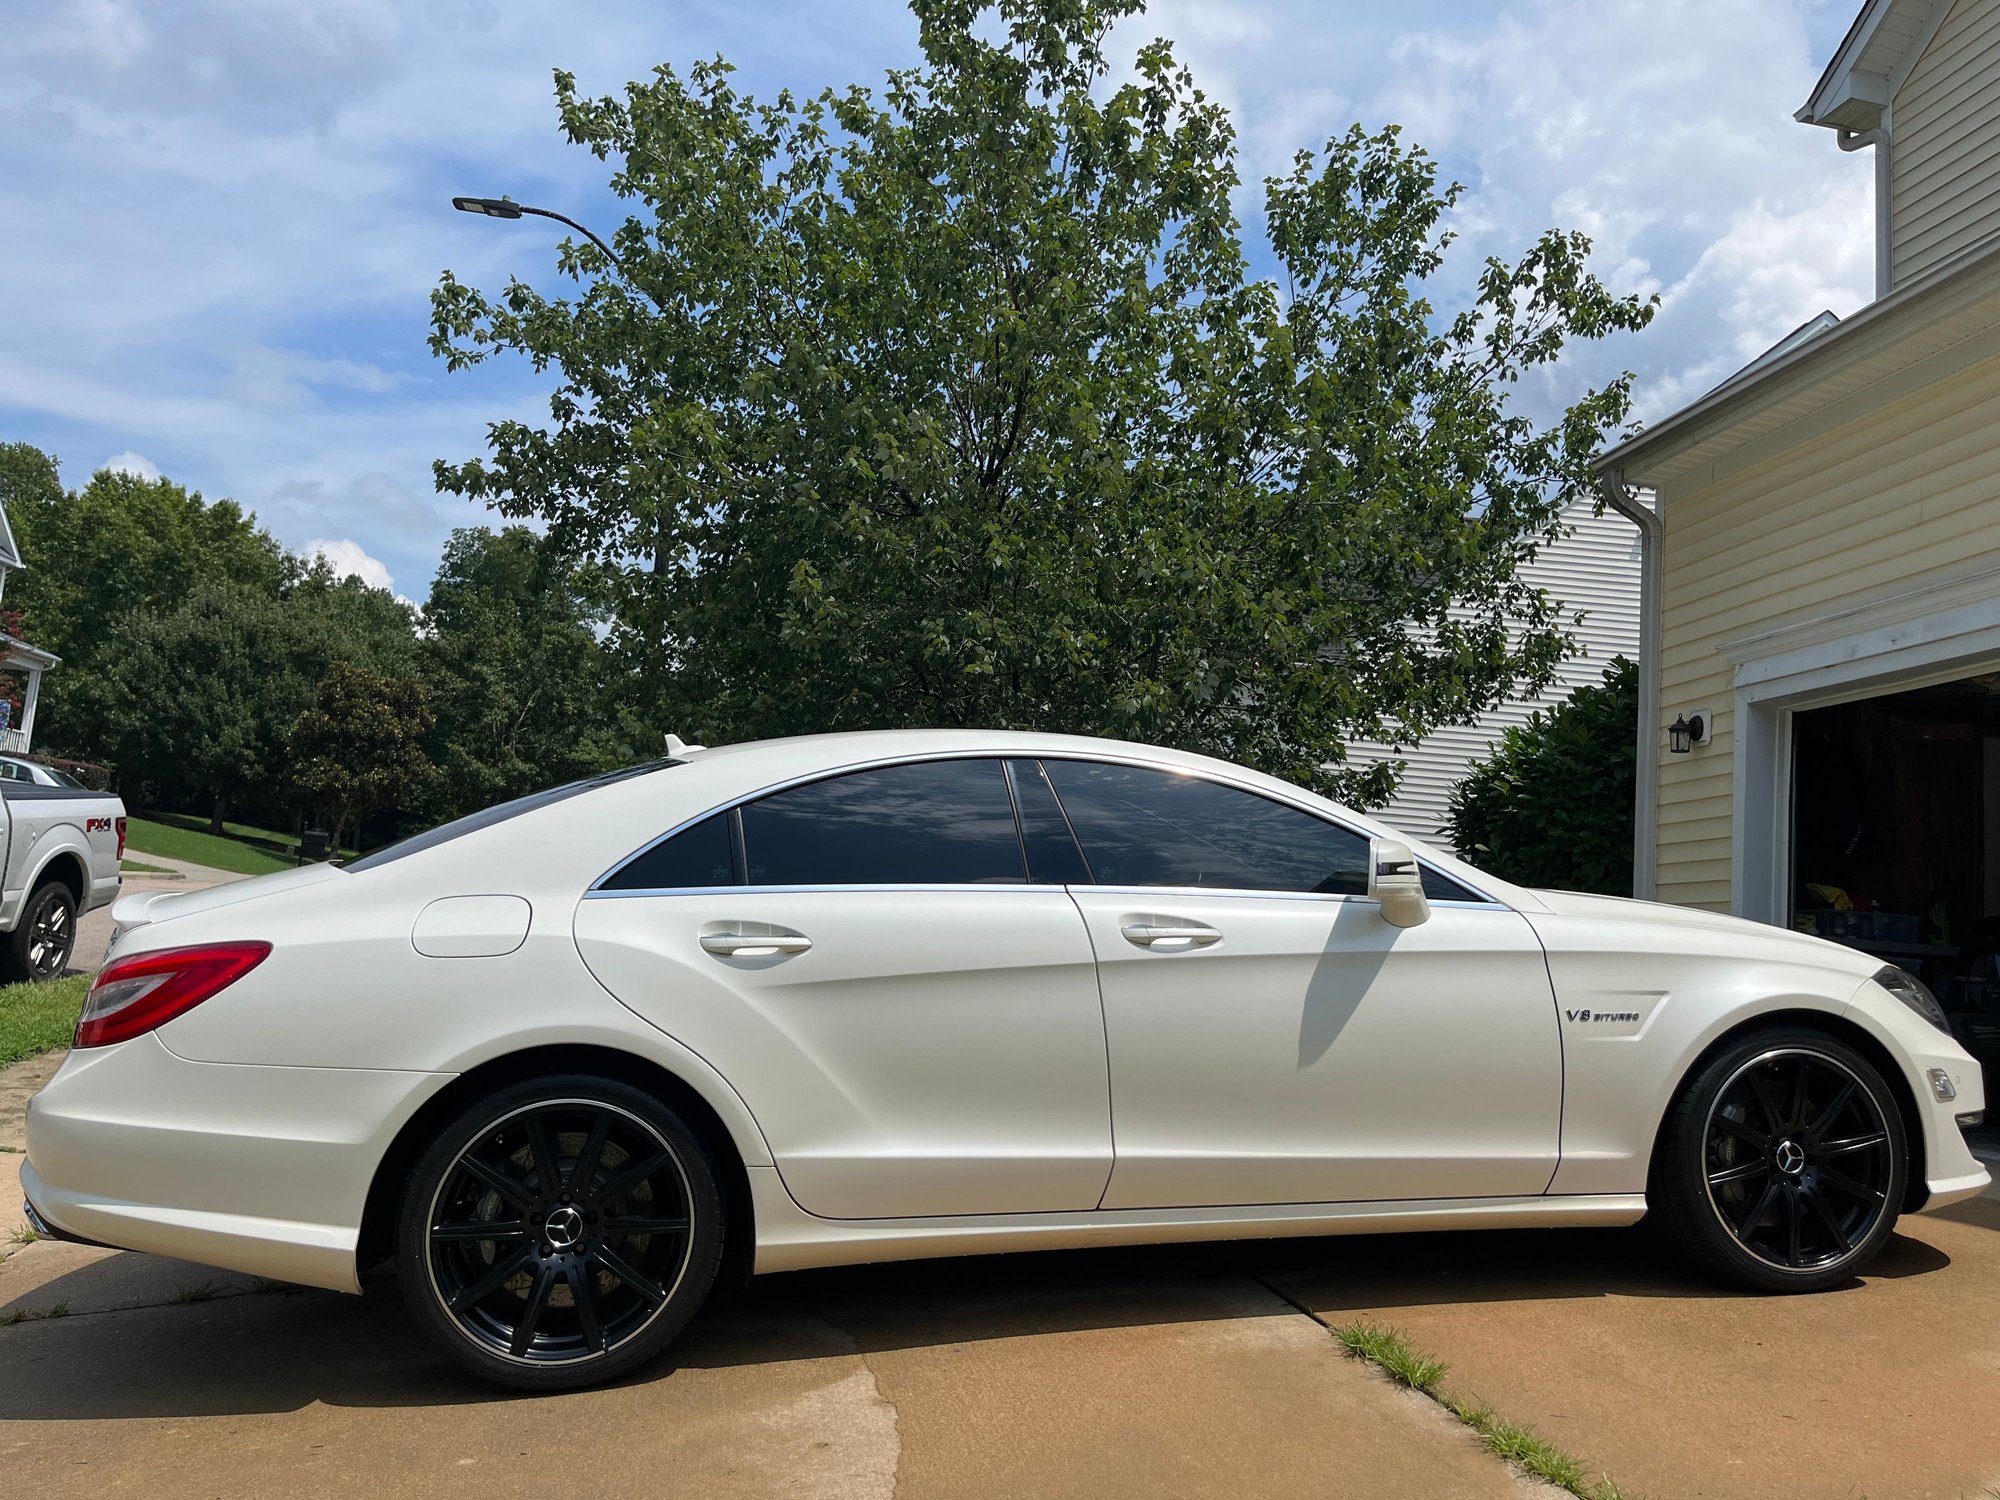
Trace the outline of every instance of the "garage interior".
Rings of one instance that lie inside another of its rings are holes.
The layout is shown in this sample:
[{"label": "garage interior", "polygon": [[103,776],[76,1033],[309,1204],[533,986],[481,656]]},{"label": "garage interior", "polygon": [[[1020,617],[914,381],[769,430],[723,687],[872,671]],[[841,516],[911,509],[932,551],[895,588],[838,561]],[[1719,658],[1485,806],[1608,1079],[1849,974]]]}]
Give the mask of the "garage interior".
[{"label": "garage interior", "polygon": [[1938,997],[1962,1042],[1985,1063],[1990,1086],[2000,1062],[2000,670],[1927,687],[1798,712],[1793,717],[1792,908],[1796,928],[1854,946],[1917,973]]}]

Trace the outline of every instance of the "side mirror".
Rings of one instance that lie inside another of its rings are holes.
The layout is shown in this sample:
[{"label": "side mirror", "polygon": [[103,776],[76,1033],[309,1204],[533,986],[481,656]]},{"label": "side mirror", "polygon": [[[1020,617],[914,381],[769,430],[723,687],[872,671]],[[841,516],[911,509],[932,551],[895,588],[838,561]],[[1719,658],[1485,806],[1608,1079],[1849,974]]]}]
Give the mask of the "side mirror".
[{"label": "side mirror", "polygon": [[1395,840],[1377,839],[1371,843],[1368,895],[1379,902],[1384,920],[1400,928],[1414,927],[1426,921],[1431,913],[1423,888],[1421,871],[1411,849]]}]

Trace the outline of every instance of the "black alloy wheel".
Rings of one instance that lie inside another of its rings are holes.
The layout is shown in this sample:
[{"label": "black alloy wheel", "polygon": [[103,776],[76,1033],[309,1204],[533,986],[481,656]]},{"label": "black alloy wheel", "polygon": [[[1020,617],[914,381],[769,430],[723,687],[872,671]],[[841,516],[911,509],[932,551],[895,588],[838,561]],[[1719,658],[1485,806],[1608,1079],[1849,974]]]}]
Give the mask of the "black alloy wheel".
[{"label": "black alloy wheel", "polygon": [[721,1241],[721,1202],[706,1149],[697,1136],[654,1099],[611,1080],[577,1078],[509,1089],[466,1114],[420,1162],[405,1194],[399,1264],[411,1308],[453,1356],[489,1380],[545,1391],[595,1383],[631,1368],[662,1348],[698,1308],[715,1276]]},{"label": "black alloy wheel", "polygon": [[1802,1032],[1753,1036],[1722,1054],[1684,1094],[1668,1125],[1651,1193],[1689,1249],[1737,1278],[1768,1289],[1816,1290],[1849,1278],[1881,1249],[1901,1209],[1908,1167],[1904,1124],[1884,1080],[1865,1058],[1834,1038]]},{"label": "black alloy wheel", "polygon": [[35,981],[51,980],[65,973],[76,939],[75,900],[67,886],[51,881],[34,890],[9,941],[11,978]]},{"label": "black alloy wheel", "polygon": [[1802,1049],[1775,1050],[1743,1064],[1724,1086],[1709,1109],[1706,1178],[1712,1208],[1746,1250],[1768,1264],[1790,1270],[1813,1269],[1842,1259],[1866,1238],[1889,1208],[1890,1138],[1885,1108],[1851,1070],[1825,1055]]}]

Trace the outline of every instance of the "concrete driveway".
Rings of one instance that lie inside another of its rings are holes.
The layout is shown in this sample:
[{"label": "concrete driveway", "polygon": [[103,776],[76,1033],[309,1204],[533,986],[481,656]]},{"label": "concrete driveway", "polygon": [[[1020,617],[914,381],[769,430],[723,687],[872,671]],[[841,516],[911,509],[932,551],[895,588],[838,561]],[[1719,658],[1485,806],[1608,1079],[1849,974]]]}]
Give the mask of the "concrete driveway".
[{"label": "concrete driveway", "polygon": [[[2000,1474],[2000,1202],[1980,1201],[1940,1218],[1909,1219],[1876,1271],[1849,1289],[1804,1299],[1739,1296],[1687,1276],[1636,1230],[1421,1236],[1043,1255],[794,1274],[760,1281],[733,1307],[701,1319],[667,1360],[615,1388],[551,1398],[504,1397],[460,1376],[425,1347],[388,1286],[360,1298],[265,1287],[179,1263],[42,1242],[0,1261],[0,1334],[0,1464],[18,1493],[292,1494],[611,1493],[705,1496],[1512,1496],[1554,1493],[1517,1476],[1440,1409],[1343,1354],[1327,1327],[1362,1318],[1401,1329],[1454,1366],[1445,1384],[1564,1446],[1637,1496],[1986,1496]],[[34,1080],[0,1078],[0,1132],[11,1128],[5,1103]]]}]

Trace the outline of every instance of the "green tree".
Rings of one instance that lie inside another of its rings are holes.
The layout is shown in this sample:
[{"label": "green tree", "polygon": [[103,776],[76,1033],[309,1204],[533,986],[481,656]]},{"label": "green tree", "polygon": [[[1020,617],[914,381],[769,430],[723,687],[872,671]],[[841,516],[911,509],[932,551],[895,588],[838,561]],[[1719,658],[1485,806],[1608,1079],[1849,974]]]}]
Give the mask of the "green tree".
[{"label": "green tree", "polygon": [[1452,789],[1448,824],[1455,847],[1468,859],[1504,879],[1527,885],[1618,895],[1631,894],[1636,764],[1637,670],[1629,660],[1615,657],[1600,684],[1585,685],[1555,707],[1534,712],[1526,724],[1508,729],[1488,760]]},{"label": "green tree", "polygon": [[0,500],[17,530],[23,525],[23,519],[31,526],[38,517],[59,507],[65,498],[57,459],[28,443],[0,443]]},{"label": "green tree", "polygon": [[303,790],[286,753],[290,730],[337,662],[392,676],[414,664],[410,611],[383,591],[369,589],[352,579],[336,581],[321,563],[297,569],[281,594],[222,581],[202,580],[177,605],[129,610],[118,617],[92,671],[79,675],[76,703],[93,751],[118,766],[120,787],[130,800],[168,805],[197,796],[209,806],[212,830],[220,833],[230,805],[247,792],[294,806]]},{"label": "green tree", "polygon": [[603,619],[590,572],[565,560],[551,543],[518,525],[498,531],[470,527],[453,532],[425,608],[421,661],[437,715],[429,749],[441,772],[425,811],[440,819],[629,762],[640,751],[640,735],[625,709],[626,687],[598,639]]},{"label": "green tree", "polygon": [[77,492],[66,492],[55,482],[53,461],[43,476],[15,444],[0,457],[0,499],[4,501],[26,567],[9,582],[7,604],[19,609],[27,638],[62,657],[63,667],[44,678],[38,730],[41,741],[95,754],[102,748],[91,714],[81,706],[100,697],[88,682],[122,617],[136,608],[171,611],[203,584],[214,583],[275,596],[285,580],[289,560],[274,539],[232,501],[206,502],[202,496],[170,481],[102,469]]},{"label": "green tree", "polygon": [[117,618],[96,668],[77,685],[76,710],[93,725],[92,746],[118,767],[120,787],[133,803],[170,803],[201,795],[210,805],[212,830],[219,833],[231,801],[243,789],[268,779],[275,771],[275,754],[310,690],[312,678],[300,679],[298,634],[279,600],[246,588],[204,582],[175,607],[134,609]]},{"label": "green tree", "polygon": [[1430,301],[1459,191],[1392,130],[1341,134],[1264,185],[1273,278],[1254,274],[1231,203],[1238,182],[1231,122],[1159,41],[1142,49],[1133,81],[1111,87],[1104,38],[1138,0],[914,0],[924,60],[874,93],[858,87],[759,102],[736,92],[725,62],[661,69],[617,98],[588,99],[556,75],[563,130],[602,160],[632,213],[614,232],[616,261],[571,240],[559,265],[585,284],[574,299],[551,299],[518,282],[490,297],[447,274],[433,296],[433,349],[455,369],[506,350],[556,372],[550,423],[495,422],[487,458],[436,466],[441,487],[547,523],[558,544],[599,560],[613,588],[613,646],[642,674],[657,727],[714,738],[848,727],[991,724],[1119,734],[1211,751],[1367,800],[1393,775],[1331,766],[1350,737],[1408,739],[1544,680],[1566,644],[1556,608],[1515,575],[1589,479],[1589,457],[1627,415],[1628,376],[1537,422],[1512,397],[1571,341],[1644,326],[1651,305],[1612,295],[1586,271],[1587,240],[1552,230],[1512,263],[1487,262],[1472,307],[1448,317]]},{"label": "green tree", "polygon": [[330,847],[339,849],[349,818],[408,801],[438,774],[422,743],[435,722],[428,687],[418,678],[387,676],[338,661],[317,687],[312,705],[300,714],[289,730],[290,780],[335,812]]},{"label": "green tree", "polygon": [[9,514],[27,567],[9,586],[39,643],[69,658],[85,661],[122,611],[139,604],[170,608],[202,581],[220,580],[276,593],[284,575],[286,556],[275,540],[231,500],[211,502],[171,481],[102,469],[74,494],[39,486],[28,504],[9,498]]}]

